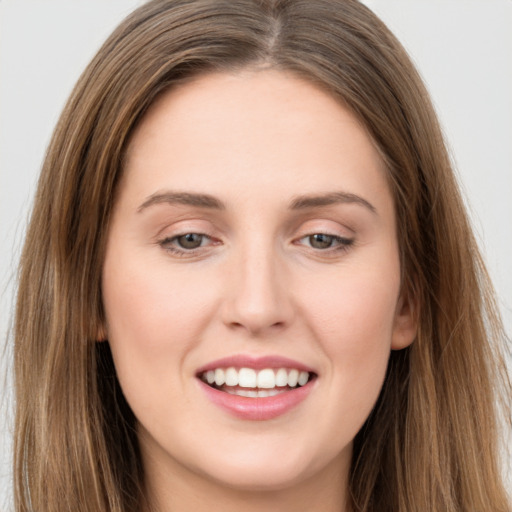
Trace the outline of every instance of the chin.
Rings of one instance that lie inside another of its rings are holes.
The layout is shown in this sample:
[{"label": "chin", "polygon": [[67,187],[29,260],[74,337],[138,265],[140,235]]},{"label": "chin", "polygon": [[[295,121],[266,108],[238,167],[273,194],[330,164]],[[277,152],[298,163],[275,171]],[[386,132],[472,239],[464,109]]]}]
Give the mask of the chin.
[{"label": "chin", "polygon": [[294,486],[307,479],[309,475],[309,471],[300,470],[288,464],[284,465],[279,464],[272,466],[271,464],[259,465],[251,465],[248,461],[243,467],[237,464],[230,467],[226,467],[212,475],[209,475],[210,479],[216,483],[224,487],[228,487],[243,492],[274,492],[281,491]]},{"label": "chin", "polygon": [[350,464],[351,446],[333,460],[330,454],[325,453],[322,457],[313,457],[305,453],[280,453],[276,450],[269,450],[266,454],[259,450],[253,453],[239,452],[231,457],[225,457],[220,465],[217,459],[214,464],[203,464],[199,471],[204,472],[209,479],[217,484],[244,492],[273,492],[282,491],[304,483],[311,479],[321,477],[330,468],[335,465],[340,466],[340,460],[342,456],[346,463]]}]

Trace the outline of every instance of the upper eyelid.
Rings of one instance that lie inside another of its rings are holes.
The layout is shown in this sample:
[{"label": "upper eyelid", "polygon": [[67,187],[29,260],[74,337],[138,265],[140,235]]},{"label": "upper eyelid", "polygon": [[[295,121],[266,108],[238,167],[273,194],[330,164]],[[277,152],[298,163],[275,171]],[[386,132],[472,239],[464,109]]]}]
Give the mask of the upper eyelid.
[{"label": "upper eyelid", "polygon": [[[223,229],[219,230],[215,228],[213,229],[205,229],[201,227],[188,227],[190,226],[180,227],[177,230],[171,229],[171,225],[167,225],[158,230],[154,237],[157,239],[168,239],[175,238],[189,234],[197,234],[211,238],[215,238],[215,233],[220,231],[221,233],[226,231]],[[344,230],[350,232],[350,234],[342,233],[340,229],[321,227],[315,227],[305,228],[301,227],[293,230],[295,234],[289,236],[295,240],[310,236],[317,234],[322,234],[343,239],[352,239],[355,235],[354,230],[347,226],[343,226]],[[168,230],[172,231],[167,235],[163,235]],[[289,227],[285,230],[288,231]],[[308,224],[309,222],[304,223]]]},{"label": "upper eyelid", "polygon": [[317,212],[317,214],[311,215],[300,215],[290,220],[289,228],[297,232],[304,232],[305,234],[319,232],[342,236],[345,233],[355,234],[355,218],[351,216],[347,217],[348,216],[331,215],[327,212]]},{"label": "upper eyelid", "polygon": [[[181,236],[190,233],[204,234],[210,236],[214,230],[206,227],[206,224],[210,224],[209,222],[203,219],[179,219],[171,221],[167,220],[159,226],[157,231],[155,234],[155,238],[171,238],[177,236]],[[167,237],[163,234],[167,232],[171,233]],[[195,225],[191,227],[190,223],[194,223]]]},{"label": "upper eyelid", "polygon": [[326,227],[318,227],[314,226],[309,228],[302,228],[298,230],[299,234],[292,237],[296,240],[317,234],[321,234],[331,236],[336,238],[343,239],[347,240],[355,238],[356,234],[354,230],[343,225],[343,229],[330,228]]},{"label": "upper eyelid", "polygon": [[158,241],[159,243],[163,243],[173,241],[181,237],[185,236],[189,234],[195,234],[206,238],[210,240],[213,240],[213,236],[210,235],[206,233],[197,231],[186,231],[180,233],[174,234],[167,236],[160,237]]},{"label": "upper eyelid", "polygon": [[[305,218],[301,215],[294,220],[288,220],[283,227],[284,230],[282,234],[284,238],[292,242],[311,235],[318,234],[323,234],[346,240],[353,239],[356,235],[356,231],[350,223],[343,222],[339,219],[330,218],[329,216],[311,217],[308,214]],[[200,216],[201,217],[175,219],[173,222],[170,218],[154,235],[154,241],[160,241],[163,239],[172,239],[190,233],[198,234],[221,241],[226,238],[231,238],[234,234],[229,225],[224,222],[219,223]]]}]

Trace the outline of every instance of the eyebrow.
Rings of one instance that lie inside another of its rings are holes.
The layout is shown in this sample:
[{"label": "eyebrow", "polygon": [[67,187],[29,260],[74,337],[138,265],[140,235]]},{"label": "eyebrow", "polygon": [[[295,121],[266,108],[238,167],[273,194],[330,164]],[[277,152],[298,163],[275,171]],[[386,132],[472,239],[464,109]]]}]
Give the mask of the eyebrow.
[{"label": "eyebrow", "polygon": [[[192,206],[211,209],[222,210],[226,209],[225,204],[217,198],[208,194],[184,192],[170,192],[156,193],[150,196],[138,207],[137,212],[140,212],[151,206],[159,204],[176,204]],[[303,195],[294,197],[289,205],[289,209],[294,210],[301,210],[329,206],[337,204],[358,204],[366,208],[373,213],[377,214],[376,208],[369,202],[365,199],[355,194],[341,191],[323,194],[313,195]]]},{"label": "eyebrow", "polygon": [[156,193],[150,196],[138,207],[137,212],[140,212],[153,205],[160,204],[176,204],[192,206],[204,208],[221,210],[225,209],[224,203],[215,197],[208,194],[204,194],[184,192],[165,192],[161,193]]},{"label": "eyebrow", "polygon": [[316,195],[304,195],[293,198],[290,204],[290,209],[295,210],[302,210],[312,208],[328,206],[339,204],[358,204],[370,210],[373,214],[377,214],[377,209],[367,200],[355,194],[341,191],[324,194]]}]

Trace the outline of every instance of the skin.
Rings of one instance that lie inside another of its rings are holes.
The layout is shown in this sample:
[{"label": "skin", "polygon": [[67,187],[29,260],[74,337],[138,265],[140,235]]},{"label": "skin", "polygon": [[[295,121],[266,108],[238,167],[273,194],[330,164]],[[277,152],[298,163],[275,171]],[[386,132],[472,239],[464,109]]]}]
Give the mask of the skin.
[{"label": "skin", "polygon": [[[103,275],[103,294],[106,322],[97,338],[108,338],[122,389],[139,422],[138,429],[148,492],[158,511],[258,511],[346,511],[346,493],[353,438],[368,416],[382,387],[390,351],[410,345],[417,330],[410,305],[400,297],[400,268],[393,201],[380,155],[362,125],[340,103],[310,83],[286,73],[269,69],[205,75],[162,96],[145,116],[131,140],[110,228]],[[200,366],[233,354],[281,355],[313,367],[318,376],[308,397],[295,408],[272,420],[250,421],[234,417],[211,402],[202,391],[195,373]],[[209,195],[224,203],[222,209],[150,199],[169,191]],[[355,200],[291,209],[290,204],[300,196],[322,196],[338,192],[352,194]],[[206,234],[195,250],[181,248],[178,236],[188,233]],[[319,248],[316,233],[330,234],[331,247]]]}]

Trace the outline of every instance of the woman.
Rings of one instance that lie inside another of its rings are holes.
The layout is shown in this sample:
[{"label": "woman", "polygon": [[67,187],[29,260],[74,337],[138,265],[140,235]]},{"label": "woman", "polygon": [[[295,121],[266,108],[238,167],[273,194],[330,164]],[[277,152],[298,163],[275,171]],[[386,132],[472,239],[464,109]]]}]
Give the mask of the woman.
[{"label": "woman", "polygon": [[464,211],[437,122],[424,87],[400,44],[368,9],[354,1],[159,1],[138,8],[111,36],[80,79],[58,125],[44,165],[22,259],[16,321],[16,505],[18,510],[225,510],[422,511],[510,510],[497,460],[497,414],[494,396],[510,392],[499,348],[503,336],[489,284]]}]

